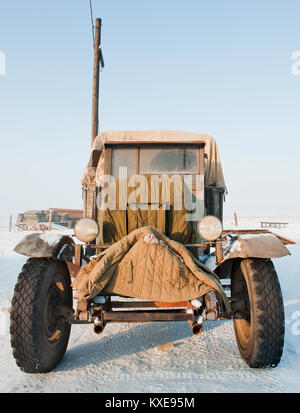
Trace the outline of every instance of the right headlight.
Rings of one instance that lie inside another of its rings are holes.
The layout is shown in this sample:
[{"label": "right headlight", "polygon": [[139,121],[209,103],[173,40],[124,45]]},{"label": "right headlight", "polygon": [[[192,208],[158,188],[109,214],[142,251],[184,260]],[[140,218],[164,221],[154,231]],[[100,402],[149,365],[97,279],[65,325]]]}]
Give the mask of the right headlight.
[{"label": "right headlight", "polygon": [[216,217],[211,215],[207,215],[209,216],[206,216],[198,222],[197,226],[197,230],[201,238],[207,241],[213,241],[217,239],[221,236],[223,229],[221,221]]}]

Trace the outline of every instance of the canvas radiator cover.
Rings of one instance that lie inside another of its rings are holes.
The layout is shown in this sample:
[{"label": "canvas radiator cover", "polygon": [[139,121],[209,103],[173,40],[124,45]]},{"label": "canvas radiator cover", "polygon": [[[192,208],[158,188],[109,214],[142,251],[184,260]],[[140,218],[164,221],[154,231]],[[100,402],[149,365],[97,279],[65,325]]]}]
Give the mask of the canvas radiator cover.
[{"label": "canvas radiator cover", "polygon": [[[97,244],[104,245],[113,244],[134,230],[138,228],[149,226],[153,227],[164,233],[174,240],[183,243],[190,243],[201,242],[197,238],[197,232],[195,228],[195,223],[203,216],[204,210],[204,201],[197,198],[187,186],[182,178],[178,176],[169,180],[168,176],[161,178],[157,176],[146,175],[139,177],[141,178],[137,188],[131,185],[131,179],[118,179],[114,181],[109,190],[107,189],[100,194],[98,199],[97,218],[100,231]],[[108,203],[102,203],[100,197],[101,194],[105,200],[107,195],[115,201]],[[191,206],[191,209],[187,209],[186,204]]]}]

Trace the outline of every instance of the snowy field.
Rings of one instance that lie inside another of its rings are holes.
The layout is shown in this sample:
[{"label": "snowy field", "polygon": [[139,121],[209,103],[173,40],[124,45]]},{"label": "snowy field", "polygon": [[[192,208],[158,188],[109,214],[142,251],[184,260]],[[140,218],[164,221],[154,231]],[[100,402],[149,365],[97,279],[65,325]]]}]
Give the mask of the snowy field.
[{"label": "snowy field", "polygon": [[[26,233],[7,232],[7,222],[1,222],[0,228],[0,392],[198,392],[300,392],[300,277],[298,266],[300,255],[300,244],[289,246],[292,255],[274,261],[282,285],[286,314],[286,332],[284,353],[281,362],[276,369],[250,369],[240,356],[235,341],[232,321],[206,322],[201,336],[193,336],[187,322],[167,323],[119,324],[108,324],[102,335],[98,336],[93,333],[91,326],[73,325],[67,353],[62,361],[53,372],[41,375],[37,374],[31,375],[22,373],[15,364],[10,345],[8,308],[16,280],[25,258],[12,253],[12,248]],[[239,228],[259,228],[262,220],[289,222],[287,228],[273,231],[300,242],[300,217],[271,217],[255,218],[239,218]],[[225,228],[233,228],[233,218],[225,219]],[[157,347],[171,342],[163,351]]]}]

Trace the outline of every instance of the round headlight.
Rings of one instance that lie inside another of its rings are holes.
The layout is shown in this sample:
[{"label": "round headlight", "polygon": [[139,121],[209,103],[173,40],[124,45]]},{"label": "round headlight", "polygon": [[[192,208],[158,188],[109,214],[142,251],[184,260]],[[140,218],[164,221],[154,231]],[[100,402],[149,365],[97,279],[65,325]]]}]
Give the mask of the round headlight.
[{"label": "round headlight", "polygon": [[96,239],[97,236],[99,232],[99,228],[97,222],[94,220],[90,218],[82,218],[75,224],[74,231],[77,238],[81,241],[86,242],[90,242]]},{"label": "round headlight", "polygon": [[197,229],[199,234],[201,238],[207,241],[213,241],[220,237],[221,233],[222,235],[222,230],[223,230],[221,221],[216,217],[211,215],[209,215],[200,220],[197,225]]}]

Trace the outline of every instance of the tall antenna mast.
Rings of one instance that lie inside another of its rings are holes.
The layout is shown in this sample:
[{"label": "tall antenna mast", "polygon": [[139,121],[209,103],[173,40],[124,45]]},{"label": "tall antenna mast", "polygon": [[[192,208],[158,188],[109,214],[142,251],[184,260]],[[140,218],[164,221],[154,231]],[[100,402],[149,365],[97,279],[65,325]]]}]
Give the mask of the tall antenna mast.
[{"label": "tall antenna mast", "polygon": [[100,70],[100,64],[102,69],[104,67],[104,63],[101,46],[101,30],[102,20],[99,18],[96,19],[95,29],[94,52],[94,58],[93,81],[93,87],[92,110],[92,129],[91,144],[93,145],[95,139],[98,134],[99,124],[99,92]]}]

